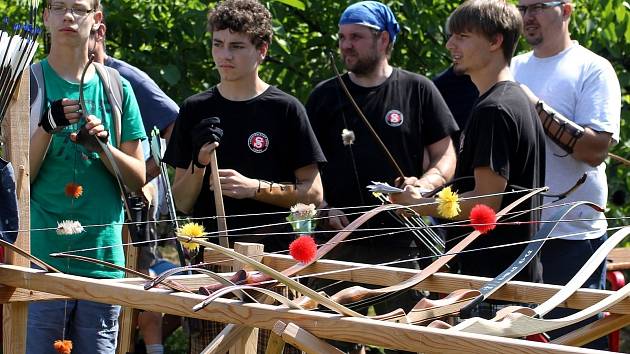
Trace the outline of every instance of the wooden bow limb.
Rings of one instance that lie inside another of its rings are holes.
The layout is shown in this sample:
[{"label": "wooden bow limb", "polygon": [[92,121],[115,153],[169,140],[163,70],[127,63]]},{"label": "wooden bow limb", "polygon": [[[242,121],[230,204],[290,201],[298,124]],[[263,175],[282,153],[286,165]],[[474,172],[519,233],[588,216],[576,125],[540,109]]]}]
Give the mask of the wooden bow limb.
[{"label": "wooden bow limb", "polygon": [[370,132],[375,141],[384,153],[387,159],[391,166],[394,170],[400,177],[404,179],[405,177],[404,173],[389,150],[380,138],[352,96],[344,82],[336,66],[334,56],[330,51],[329,56],[331,64],[339,83],[350,102],[355,110]]},{"label": "wooden bow limb", "polygon": [[[109,145],[96,136],[90,135],[86,132],[89,136],[86,138],[94,140],[103,152],[113,172],[113,174],[117,182],[122,198],[124,208],[128,219],[133,221],[133,216],[127,198],[129,192],[124,182],[122,173],[116,161],[111,152]],[[79,103],[82,113],[85,117],[89,116],[89,112],[86,105],[84,95],[84,80],[88,69],[93,63],[95,58],[94,54],[91,54],[87,63],[83,69],[81,76],[79,87]],[[111,110],[115,109],[113,106]]]},{"label": "wooden bow limb", "polygon": [[[386,293],[396,292],[410,288],[418,284],[439,270],[451,260],[460,252],[480,236],[480,232],[475,230],[451,249],[448,253],[443,255],[417,274],[406,280],[398,284],[378,289],[369,289],[359,286],[354,286],[343,290],[332,296],[334,298],[341,303],[347,304],[352,302],[361,301]],[[510,204],[501,210],[496,214],[497,220],[503,216],[521,203],[535,195],[548,189],[547,187],[540,187],[532,190]]]},{"label": "wooden bow limb", "polygon": [[[248,290],[260,293],[264,295],[272,298],[288,308],[293,309],[303,310],[303,308],[289,299],[277,293],[267,289],[253,286],[249,285],[234,285],[225,287],[218,290],[209,296],[200,303],[196,305],[191,309],[194,311],[198,311],[204,308],[212,302],[218,298],[223,296],[229,293],[239,294],[244,292],[244,290]],[[257,302],[256,300],[253,301]]]},{"label": "wooden bow limb", "polygon": [[605,259],[607,254],[619,243],[623,241],[630,232],[630,227],[624,227],[609,238],[597,249],[577,274],[564,286],[555,294],[547,300],[534,308],[519,306],[509,306],[498,311],[495,316],[491,321],[501,321],[507,316],[512,313],[519,313],[527,316],[540,318],[562,303],[579,289],[593,272],[597,269]]},{"label": "wooden bow limb", "polygon": [[534,318],[520,313],[513,313],[506,316],[500,321],[495,321],[478,318],[471,318],[459,324],[451,329],[465,332],[515,338],[527,336],[533,334],[546,332],[574,324],[591,317],[600,312],[601,312],[623,300],[630,295],[630,283],[619,290],[595,304],[574,314],[563,318],[546,320]]},{"label": "wooden bow limb", "polygon": [[[120,270],[138,277],[151,281],[155,278],[150,276],[132,269],[121,266],[105,261],[93,258],[71,254],[63,253],[54,253],[49,255],[52,257],[68,258],[86,262],[93,263],[105,266],[114,269]],[[164,285],[175,291],[177,291],[189,293],[193,293],[193,291],[182,285],[170,280],[163,282],[163,286]]]},{"label": "wooden bow limb", "polygon": [[228,248],[196,238],[187,237],[178,235],[177,238],[185,242],[194,242],[248,265],[282,283],[288,287],[316,300],[322,305],[343,315],[363,318],[365,316],[336,303],[328,298],[322,296],[313,290],[268,266],[267,266],[244,255],[238,253]]},{"label": "wooden bow limb", "polygon": [[628,167],[630,167],[630,160],[624,158],[620,156],[609,152],[608,155],[608,157]]},{"label": "wooden bow limb", "polygon": [[237,272],[229,279],[226,278],[216,273],[198,266],[187,266],[183,267],[178,267],[167,270],[161,273],[152,279],[144,285],[144,290],[149,290],[159,285],[163,282],[168,278],[176,274],[183,272],[189,273],[192,272],[196,272],[201,273],[208,276],[222,285],[229,286],[234,285],[241,279],[246,276],[246,272],[243,269]]},{"label": "wooden bow limb", "polygon": [[60,271],[48,264],[42,260],[29,253],[17,246],[4,240],[0,239],[0,245],[5,247],[24,257],[41,268],[47,271],[57,273],[61,273]]},{"label": "wooden bow limb", "polygon": [[547,239],[566,215],[574,209],[581,206],[587,206],[603,213],[603,208],[591,202],[582,201],[561,206],[552,218],[552,222],[546,223],[540,228],[532,238],[532,242],[528,243],[516,260],[510,265],[503,272],[479,289],[481,293],[475,300],[460,309],[460,317],[465,318],[469,317],[472,310],[497,290],[525,268],[535,257],[541,249]]},{"label": "wooden bow limb", "polygon": [[[356,219],[323,245],[319,247],[313,260],[308,263],[296,263],[284,270],[282,274],[289,276],[296,274],[323,257],[344,240],[355,230],[370,219],[381,212],[388,210],[393,210],[401,206],[392,204],[390,205],[381,205],[363,214]],[[249,327],[240,325],[228,324],[212,342],[207,346],[203,352],[204,354],[213,353],[217,353],[224,354],[237,340],[251,331]],[[259,302],[266,303],[273,301],[272,298],[267,297],[264,299],[259,299]],[[259,280],[262,281],[273,279],[270,277],[266,277]]]}]

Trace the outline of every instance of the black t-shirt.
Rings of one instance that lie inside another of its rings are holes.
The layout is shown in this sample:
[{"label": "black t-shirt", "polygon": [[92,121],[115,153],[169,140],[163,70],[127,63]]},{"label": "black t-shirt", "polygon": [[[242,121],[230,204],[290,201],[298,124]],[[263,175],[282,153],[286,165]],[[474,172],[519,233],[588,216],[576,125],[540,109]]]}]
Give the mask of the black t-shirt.
[{"label": "black t-shirt", "polygon": [[[164,158],[165,162],[175,167],[187,169],[191,162],[192,155],[191,130],[201,119],[215,116],[221,118],[221,127],[224,131],[217,153],[218,165],[220,169],[234,169],[246,177],[276,182],[295,183],[294,170],[315,163],[324,163],[325,159],[308,120],[304,107],[298,100],[271,85],[266,91],[251,100],[243,101],[233,101],[223,98],[216,87],[186,99],[182,105]],[[274,215],[239,217],[227,218],[227,224],[229,229],[263,225],[283,221],[288,215],[288,210],[251,199],[235,199],[224,196],[225,215],[258,214],[262,213],[287,212]],[[193,213],[193,217],[210,217],[216,215],[213,193],[209,188],[210,169],[207,167],[200,193],[195,203]],[[215,231],[216,225],[214,219],[209,219],[204,222]]]},{"label": "black t-shirt", "polygon": [[[459,127],[463,129],[466,125],[466,121],[470,115],[471,110],[479,95],[479,92],[469,76],[464,74],[461,75],[455,74],[452,66],[436,76],[433,81],[441,94],[453,115]],[[459,143],[459,132],[453,135],[454,142],[456,147]]]},{"label": "black t-shirt", "polygon": [[[489,167],[496,173],[507,179],[507,191],[511,190],[509,184],[529,188],[536,188],[544,185],[545,165],[545,140],[542,128],[533,106],[529,102],[524,92],[515,82],[504,81],[498,83],[479,98],[462,133],[459,155],[455,177],[473,176],[475,167]],[[462,273],[494,278],[514,262],[526,245],[513,246],[458,255]],[[521,216],[510,220],[527,222],[520,225],[500,225],[492,231],[482,236],[470,245],[467,249],[474,249],[523,241],[530,240],[539,227],[536,221],[540,220],[540,210],[527,212]],[[535,259],[526,270],[517,275],[516,279],[530,281],[541,281],[541,272],[539,260]],[[540,206],[542,198],[538,196],[520,204],[515,210],[528,210]],[[455,189],[461,193],[474,189],[474,180],[468,179],[455,185]],[[502,209],[523,194],[504,194],[501,205]],[[448,243],[446,247],[451,247],[461,239]],[[461,235],[465,231],[459,230],[450,233]]]},{"label": "black t-shirt", "polygon": [[[306,107],[311,123],[328,161],[322,171],[325,199],[331,206],[344,207],[363,205],[375,205],[379,203],[365,187],[373,181],[394,183],[397,174],[344,93],[335,77],[319,84],[310,95]],[[422,168],[424,147],[440,140],[454,133],[458,128],[447,106],[433,83],[425,77],[395,68],[388,79],[377,87],[362,87],[353,83],[347,74],[342,75],[344,82],[361,109],[375,130],[394,157],[406,176],[419,176],[423,174]],[[369,227],[401,227],[391,217],[385,216],[371,222]],[[353,131],[356,138],[354,144],[344,147],[341,134],[344,128]]]}]

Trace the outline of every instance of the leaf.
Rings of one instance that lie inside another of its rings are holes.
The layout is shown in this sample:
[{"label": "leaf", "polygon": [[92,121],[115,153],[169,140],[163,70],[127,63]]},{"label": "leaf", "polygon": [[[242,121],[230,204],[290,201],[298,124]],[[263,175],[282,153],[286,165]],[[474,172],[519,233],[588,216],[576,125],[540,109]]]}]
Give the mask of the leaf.
[{"label": "leaf", "polygon": [[160,69],[160,73],[165,80],[171,85],[174,86],[179,82],[181,78],[181,74],[179,69],[174,65],[172,64],[167,64],[161,71]]},{"label": "leaf", "polygon": [[305,9],[305,5],[302,1],[298,0],[275,0],[273,1],[279,2],[298,9],[304,11]]}]

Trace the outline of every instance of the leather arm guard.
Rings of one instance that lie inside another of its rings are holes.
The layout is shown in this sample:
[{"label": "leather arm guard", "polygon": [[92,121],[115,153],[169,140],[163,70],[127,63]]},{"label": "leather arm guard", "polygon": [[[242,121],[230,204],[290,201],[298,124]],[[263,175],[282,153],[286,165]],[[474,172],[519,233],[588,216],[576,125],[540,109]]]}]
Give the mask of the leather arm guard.
[{"label": "leather arm guard", "polygon": [[276,183],[263,180],[259,180],[259,185],[256,191],[254,199],[259,201],[278,206],[290,207],[298,203],[298,189],[296,183]]},{"label": "leather arm guard", "polygon": [[552,141],[559,146],[569,154],[573,153],[573,149],[578,140],[583,136],[585,129],[557,112],[542,101],[538,101],[535,107],[540,118],[546,135],[550,137]]}]

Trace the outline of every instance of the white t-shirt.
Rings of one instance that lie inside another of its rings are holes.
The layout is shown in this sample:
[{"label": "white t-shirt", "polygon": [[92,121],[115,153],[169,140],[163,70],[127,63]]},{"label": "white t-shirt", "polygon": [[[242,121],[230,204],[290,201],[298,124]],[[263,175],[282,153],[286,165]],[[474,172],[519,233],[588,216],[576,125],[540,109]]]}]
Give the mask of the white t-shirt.
[{"label": "white t-shirt", "polygon": [[[538,58],[531,52],[517,56],[512,61],[511,68],[516,81],[525,84],[542,100],[563,115],[580,125],[598,131],[611,133],[614,140],[619,142],[621,100],[620,85],[614,69],[608,61],[573,41],[572,46],[552,57]],[[545,184],[550,187],[551,193],[560,193],[571,187],[583,173],[588,173],[587,181],[563,201],[587,200],[602,206],[606,206],[608,190],[604,163],[593,167],[572,157],[547,137],[546,142],[546,173]],[[577,233],[565,239],[577,240],[597,238],[605,232],[607,225],[603,213],[599,213],[588,207],[578,207],[567,216],[566,220],[585,219],[592,219],[559,223],[552,235],[561,236]],[[551,220],[556,208],[543,209],[543,220]]]}]

